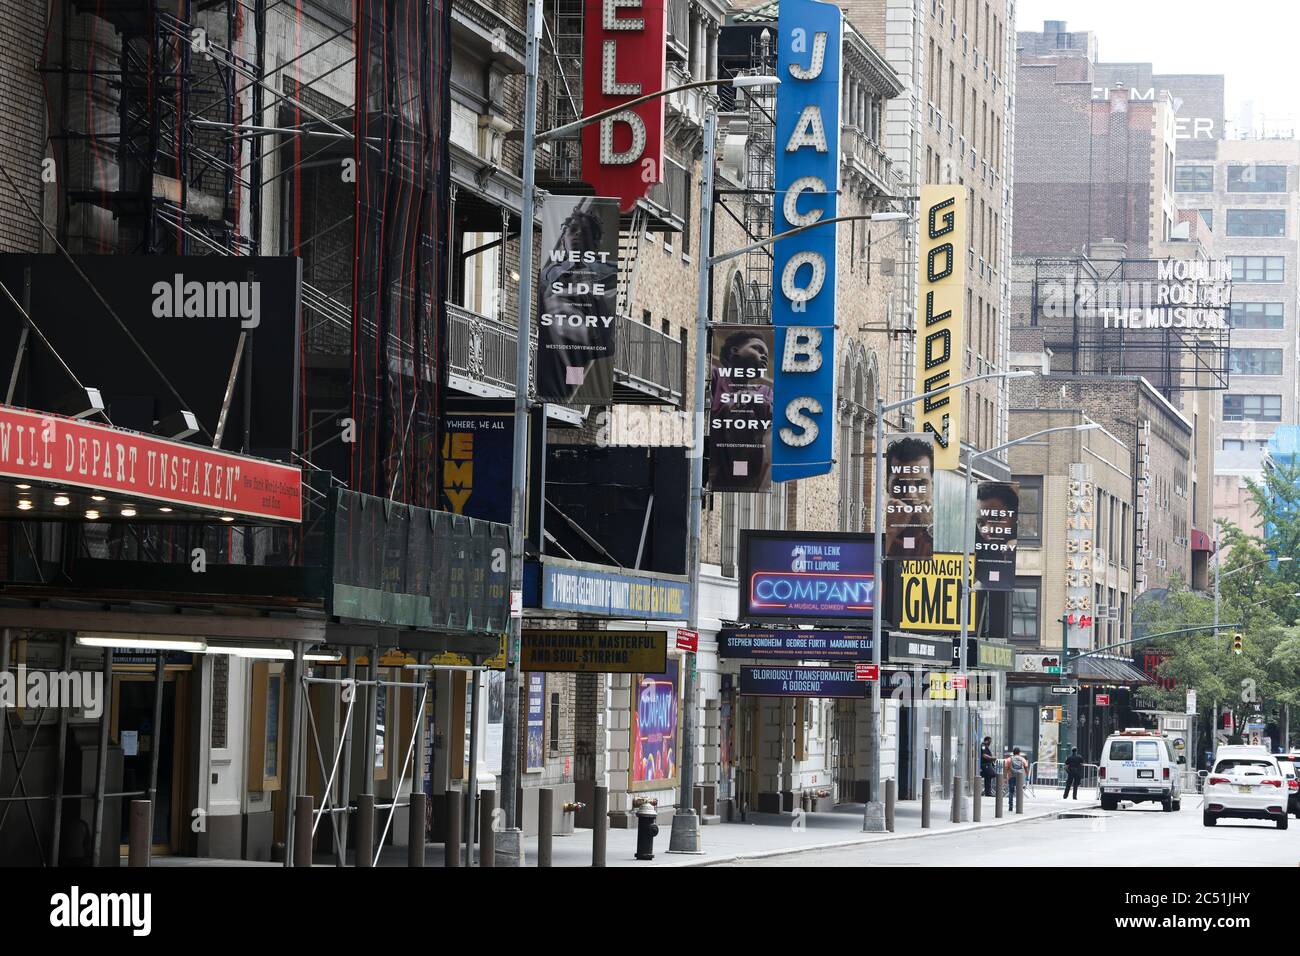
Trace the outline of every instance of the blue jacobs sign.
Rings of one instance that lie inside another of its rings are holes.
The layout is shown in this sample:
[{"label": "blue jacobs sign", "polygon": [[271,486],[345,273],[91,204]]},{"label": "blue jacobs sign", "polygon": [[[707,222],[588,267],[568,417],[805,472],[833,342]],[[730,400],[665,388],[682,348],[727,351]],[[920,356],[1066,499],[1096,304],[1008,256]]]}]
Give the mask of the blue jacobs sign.
[{"label": "blue jacobs sign", "polygon": [[549,559],[542,566],[541,608],[572,611],[588,614],[638,620],[686,620],[689,608],[689,590],[687,582],[630,573],[608,572],[552,563],[554,559]]},{"label": "blue jacobs sign", "polygon": [[[778,360],[774,386],[773,481],[786,481],[829,473],[834,456],[836,279],[836,225],[830,225],[802,233],[774,244],[772,312]],[[777,87],[774,232],[780,233],[836,216],[840,158],[839,151],[843,18],[838,6],[813,0],[781,0],[778,30],[778,71],[782,83]]]}]

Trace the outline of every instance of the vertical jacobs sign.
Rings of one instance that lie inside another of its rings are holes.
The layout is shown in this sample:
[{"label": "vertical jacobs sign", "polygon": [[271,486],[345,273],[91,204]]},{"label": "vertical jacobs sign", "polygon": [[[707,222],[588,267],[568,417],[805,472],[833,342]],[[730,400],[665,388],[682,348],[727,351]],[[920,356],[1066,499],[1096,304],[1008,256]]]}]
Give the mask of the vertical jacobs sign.
[{"label": "vertical jacobs sign", "polygon": [[[585,0],[583,112],[589,115],[665,88],[666,42],[665,0]],[[583,177],[599,195],[620,197],[620,208],[626,212],[662,178],[664,123],[664,98],[657,98],[629,110],[624,110],[581,129]]]},{"label": "vertical jacobs sign", "polygon": [[[773,245],[773,323],[776,327],[777,373],[774,388],[773,480],[779,482],[829,473],[834,456],[836,279],[836,226],[812,229]],[[781,82],[777,89],[775,181],[776,195],[774,233],[779,233],[835,217],[839,175],[839,146],[843,17],[837,6],[812,0],[782,0],[778,28],[778,70]]]},{"label": "vertical jacobs sign", "polygon": [[[963,186],[926,185],[921,188],[918,337],[916,382],[918,395],[958,382],[961,376],[964,321],[962,316],[967,242],[966,194]],[[960,443],[961,389],[955,389],[924,401],[918,420],[918,430],[934,436],[934,467],[941,470],[958,468]]]}]

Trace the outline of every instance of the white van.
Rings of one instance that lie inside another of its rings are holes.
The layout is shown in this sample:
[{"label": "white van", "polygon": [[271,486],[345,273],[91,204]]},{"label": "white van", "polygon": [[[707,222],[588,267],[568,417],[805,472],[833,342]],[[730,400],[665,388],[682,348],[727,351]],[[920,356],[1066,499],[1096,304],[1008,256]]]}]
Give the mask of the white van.
[{"label": "white van", "polygon": [[1134,803],[1159,802],[1165,812],[1181,810],[1181,777],[1179,765],[1167,738],[1158,732],[1140,728],[1123,730],[1108,737],[1103,747],[1098,774],[1098,782],[1101,805],[1104,810],[1115,810],[1121,800]]}]

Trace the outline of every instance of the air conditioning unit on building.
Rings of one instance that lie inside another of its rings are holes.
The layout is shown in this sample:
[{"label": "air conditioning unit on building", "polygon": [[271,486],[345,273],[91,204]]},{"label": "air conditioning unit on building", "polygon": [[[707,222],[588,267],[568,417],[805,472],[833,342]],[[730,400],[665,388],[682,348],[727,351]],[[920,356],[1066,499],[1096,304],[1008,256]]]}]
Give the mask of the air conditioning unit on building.
[{"label": "air conditioning unit on building", "polygon": [[1099,618],[1108,616],[1109,607],[1108,605],[1099,603],[1095,607],[1095,616]]},{"label": "air conditioning unit on building", "polygon": [[1162,569],[1167,568],[1167,562],[1165,558],[1160,558],[1157,562],[1157,566]]},{"label": "air conditioning unit on building", "polygon": [[1108,612],[1108,619],[1112,621],[1120,621],[1119,609],[1118,606],[1110,606]]}]

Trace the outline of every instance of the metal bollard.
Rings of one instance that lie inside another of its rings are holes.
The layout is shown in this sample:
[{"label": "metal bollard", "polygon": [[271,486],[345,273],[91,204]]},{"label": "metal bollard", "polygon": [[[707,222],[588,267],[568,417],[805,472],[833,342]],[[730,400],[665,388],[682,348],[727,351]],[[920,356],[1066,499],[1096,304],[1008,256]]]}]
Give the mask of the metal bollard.
[{"label": "metal bollard", "polygon": [[293,866],[298,867],[312,867],[312,832],[314,801],[312,795],[299,795],[295,800]]},{"label": "metal bollard", "polygon": [[973,789],[972,821],[979,824],[982,820],[982,788],[976,785]]},{"label": "metal bollard", "polygon": [[408,834],[408,867],[425,867],[425,825],[427,796],[422,792],[412,792],[409,801]]},{"label": "metal bollard", "polygon": [[593,808],[593,851],[592,867],[606,867],[606,857],[608,818],[608,788],[603,786],[594,787]]},{"label": "metal bollard", "polygon": [[1023,814],[1024,810],[1024,776],[1022,771],[1015,774],[1016,802],[1016,814]]},{"label": "metal bollard", "polygon": [[693,803],[696,814],[696,819],[702,824],[704,813],[704,789],[701,785],[694,787]]},{"label": "metal bollard", "polygon": [[553,820],[554,792],[552,788],[540,788],[539,793],[539,816],[537,862],[538,867],[552,867]]},{"label": "metal bollard", "polygon": [[130,805],[129,828],[129,843],[128,866],[145,868],[150,866],[151,842],[151,802],[147,800],[132,800]]},{"label": "metal bollard", "polygon": [[445,795],[445,804],[446,818],[444,844],[444,866],[450,868],[461,866],[462,793],[458,790],[448,790]]},{"label": "metal bollard", "polygon": [[1003,806],[1004,788],[1006,781],[1003,771],[1000,769],[995,778],[995,818],[1002,818],[1004,814]]},{"label": "metal bollard", "polygon": [[893,832],[895,827],[896,791],[897,785],[895,779],[891,778],[885,781],[885,824],[887,832]]},{"label": "metal bollard", "polygon": [[494,824],[495,802],[495,791],[485,790],[480,793],[479,800],[479,866],[490,868],[495,867],[495,835]]},{"label": "metal bollard", "polygon": [[950,815],[951,822],[956,823],[961,823],[961,809],[963,798],[962,783],[962,779],[960,775],[954,775],[952,786],[952,795]]},{"label": "metal bollard", "polygon": [[931,787],[929,778],[927,777],[922,779],[921,806],[921,828],[930,828],[931,802]]},{"label": "metal bollard", "polygon": [[374,795],[362,793],[357,796],[357,825],[355,838],[354,867],[373,867],[374,839]]}]

